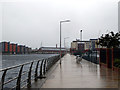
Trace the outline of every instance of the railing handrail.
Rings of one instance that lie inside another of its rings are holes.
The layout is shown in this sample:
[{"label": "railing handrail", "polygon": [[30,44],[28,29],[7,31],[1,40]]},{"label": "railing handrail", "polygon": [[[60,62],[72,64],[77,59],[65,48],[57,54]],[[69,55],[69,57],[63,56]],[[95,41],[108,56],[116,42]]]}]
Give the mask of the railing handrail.
[{"label": "railing handrail", "polygon": [[[21,82],[22,78],[21,77],[25,74],[27,73],[28,75],[27,76],[27,80],[26,78],[27,82],[27,88],[30,88],[31,86],[32,76],[34,76],[34,80],[37,81],[37,79],[41,78],[39,79],[45,78],[45,74],[48,69],[50,69],[51,66],[57,61],[58,61],[59,55],[55,55],[57,56],[52,56],[47,58],[43,58],[38,60],[35,60],[23,63],[23,64],[16,65],[11,67],[3,68],[5,69],[0,69],[0,72],[3,72],[1,80],[1,85],[0,86],[1,90],[3,90],[4,86],[5,85],[15,80],[17,80],[16,85],[15,84],[14,89],[16,86],[16,90],[20,90],[21,89],[21,85],[22,81]],[[19,67],[20,68],[18,72],[18,73],[17,77],[15,77],[6,81],[5,80],[6,75],[7,71],[11,70],[12,68],[13,70]],[[23,71],[23,67],[26,65],[31,65],[29,67],[29,71],[24,73]],[[34,69],[32,69],[34,65],[33,65],[35,62],[35,66]],[[40,65],[39,69],[38,70],[38,65]],[[38,76],[38,71],[40,71],[39,74]],[[47,62],[48,63],[49,63],[49,66],[48,66]],[[33,75],[32,72],[32,71],[34,71]],[[49,61],[50,61],[50,63],[48,62]],[[51,59],[49,60],[47,59]],[[39,63],[40,62],[42,63]]]},{"label": "railing handrail", "polygon": [[26,65],[31,63],[32,62],[36,62],[44,59],[39,59],[41,60],[35,60],[21,64],[9,67],[1,69],[0,68],[0,72],[7,70],[8,70],[19,67],[23,65]]}]

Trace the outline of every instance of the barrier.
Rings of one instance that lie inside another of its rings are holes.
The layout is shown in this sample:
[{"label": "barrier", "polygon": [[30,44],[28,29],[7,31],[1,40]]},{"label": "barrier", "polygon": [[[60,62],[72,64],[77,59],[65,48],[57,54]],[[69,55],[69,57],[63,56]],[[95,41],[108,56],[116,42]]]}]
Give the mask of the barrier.
[{"label": "barrier", "polygon": [[[30,88],[33,81],[35,82],[39,79],[45,78],[45,75],[48,70],[59,60],[59,55],[51,57],[48,57],[50,58],[40,60],[36,60],[22,64],[10,67],[3,69],[0,70],[1,75],[2,74],[0,86],[1,90],[5,90],[4,89],[9,87],[5,87],[5,85],[10,84],[14,81],[16,80],[16,85],[15,85],[11,87],[10,86],[10,90],[14,89],[19,90],[22,88]],[[11,70],[15,70],[16,68],[17,70],[16,69],[16,73],[18,71],[17,76],[9,79],[7,80],[5,80],[7,76],[7,75],[9,76],[7,73],[7,72]],[[25,69],[27,65],[28,65],[30,66],[26,69],[28,70],[24,70],[23,72],[24,67]],[[23,78],[24,75],[26,75],[26,78]],[[26,84],[22,85],[22,83],[23,83],[26,82]],[[17,68],[18,68],[20,69],[17,69]]]}]

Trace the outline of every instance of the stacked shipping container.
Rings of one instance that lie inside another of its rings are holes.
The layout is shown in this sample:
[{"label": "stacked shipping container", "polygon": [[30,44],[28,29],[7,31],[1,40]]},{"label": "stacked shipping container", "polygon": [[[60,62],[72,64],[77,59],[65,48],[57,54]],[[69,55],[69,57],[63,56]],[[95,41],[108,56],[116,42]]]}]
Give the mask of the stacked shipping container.
[{"label": "stacked shipping container", "polygon": [[21,45],[15,44],[16,43],[5,42],[1,42],[0,45],[0,55],[1,53],[6,54],[22,54],[31,53],[32,49],[31,51],[31,48]]}]

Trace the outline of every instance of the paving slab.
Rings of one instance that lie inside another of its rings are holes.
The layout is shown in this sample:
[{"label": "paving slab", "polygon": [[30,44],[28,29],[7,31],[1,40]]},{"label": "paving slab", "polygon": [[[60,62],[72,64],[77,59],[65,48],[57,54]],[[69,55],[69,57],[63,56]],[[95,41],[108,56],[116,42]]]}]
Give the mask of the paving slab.
[{"label": "paving slab", "polygon": [[[83,59],[80,64],[76,63],[76,57],[72,55],[69,54],[65,55],[62,59],[62,63],[60,67],[59,62],[58,63],[58,64],[51,74],[48,77],[42,86],[42,88],[118,88],[119,80],[119,76],[118,72],[113,71],[110,69],[104,67],[100,67],[99,65],[92,63]],[[39,88],[41,88],[38,85],[36,86]]]}]

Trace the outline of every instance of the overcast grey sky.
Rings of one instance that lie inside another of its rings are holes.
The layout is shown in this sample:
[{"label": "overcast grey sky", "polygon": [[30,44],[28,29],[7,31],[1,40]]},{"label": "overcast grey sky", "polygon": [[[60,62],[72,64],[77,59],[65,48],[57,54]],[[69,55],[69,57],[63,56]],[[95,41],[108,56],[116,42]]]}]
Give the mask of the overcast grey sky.
[{"label": "overcast grey sky", "polygon": [[57,43],[59,47],[59,24],[60,20],[64,20],[68,19],[72,21],[69,23],[63,23],[62,26],[62,45],[64,45],[64,38],[67,37],[71,37],[68,39],[66,39],[66,46],[70,46],[71,41],[75,40],[76,38],[80,38],[80,33],[79,33],[82,28],[83,32],[83,40],[88,40],[92,38],[97,38],[102,34],[104,34],[109,31],[113,31],[117,32],[118,30],[118,1],[120,0],[2,0],[0,6],[0,29],[1,27],[0,32],[2,32],[2,40],[5,41],[9,41],[14,42],[20,44],[24,44],[32,47],[33,48],[38,48],[41,46],[41,42],[42,42],[42,46],[55,46]]}]

